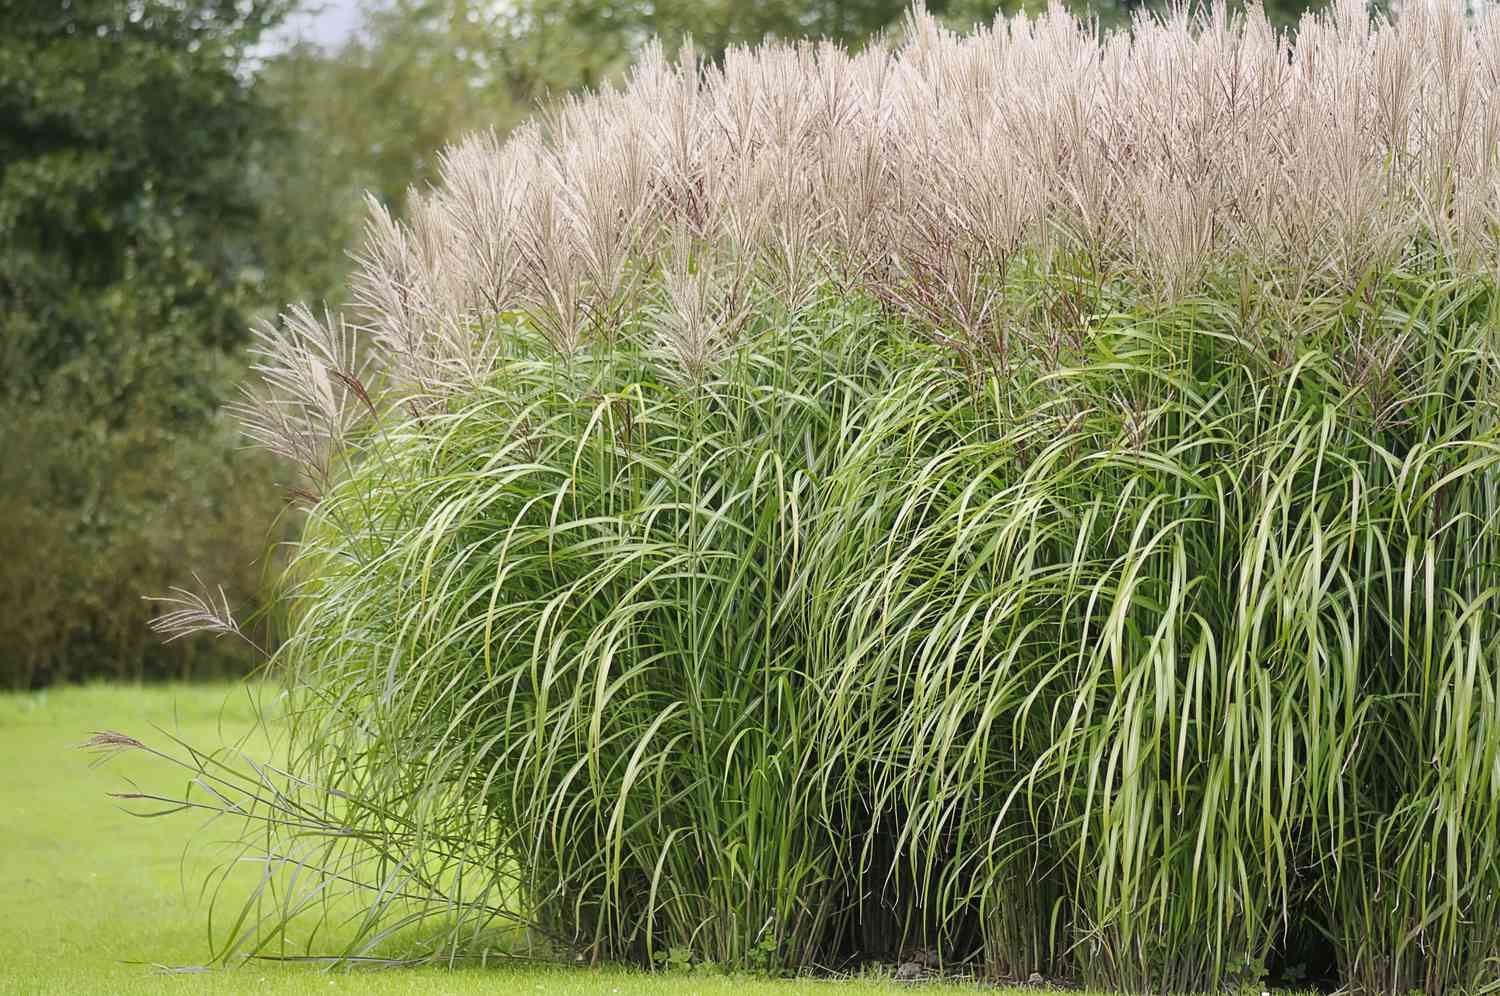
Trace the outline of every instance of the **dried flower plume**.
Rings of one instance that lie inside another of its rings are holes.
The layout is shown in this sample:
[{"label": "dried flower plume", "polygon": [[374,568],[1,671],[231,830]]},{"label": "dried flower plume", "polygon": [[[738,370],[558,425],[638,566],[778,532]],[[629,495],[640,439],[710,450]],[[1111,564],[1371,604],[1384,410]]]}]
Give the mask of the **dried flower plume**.
[{"label": "dried flower plume", "polygon": [[[1190,294],[1211,275],[1248,271],[1286,298],[1353,286],[1415,243],[1432,243],[1457,264],[1494,274],[1500,249],[1500,18],[1491,7],[1419,0],[1392,17],[1372,16],[1359,0],[1342,0],[1300,24],[1294,46],[1256,7],[1139,15],[1129,30],[1104,34],[1055,5],[1038,17],[1017,16],[960,36],[914,9],[901,45],[849,54],[832,45],[778,44],[731,50],[720,65],[703,65],[689,49],[674,66],[653,45],[622,85],[574,100],[504,140],[481,133],[446,151],[437,188],[414,195],[405,221],[373,204],[357,282],[356,310],[409,411],[483,381],[506,350],[508,330],[527,324],[564,355],[636,334],[662,352],[684,382],[706,377],[749,313],[794,313],[822,289],[869,294],[913,322],[921,334],[1006,368],[1050,353],[1059,334],[1045,314],[1020,338],[1002,297],[1005,275],[1017,259],[1045,272],[1052,260],[1083,259],[1094,274],[1120,277],[1165,300]],[[370,405],[347,326],[299,308],[259,334],[267,394],[242,408],[251,436],[322,478],[330,452]]]},{"label": "dried flower plume", "polygon": [[169,642],[200,633],[208,633],[216,636],[231,635],[245,642],[264,656],[264,652],[241,628],[233,614],[222,586],[212,589],[195,576],[199,591],[174,586],[167,595],[146,597],[146,601],[169,607],[167,611],[153,618],[149,624],[152,630]]}]

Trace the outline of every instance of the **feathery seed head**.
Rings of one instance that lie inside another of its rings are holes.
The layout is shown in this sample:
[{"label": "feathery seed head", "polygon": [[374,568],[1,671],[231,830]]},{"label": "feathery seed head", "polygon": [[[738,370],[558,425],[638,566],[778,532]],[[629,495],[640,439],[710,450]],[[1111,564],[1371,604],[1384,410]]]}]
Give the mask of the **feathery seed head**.
[{"label": "feathery seed head", "polygon": [[[1045,278],[1053,262],[1081,258],[1101,282],[1118,273],[1160,299],[1191,294],[1204,279],[1246,272],[1279,295],[1354,287],[1413,245],[1431,243],[1457,265],[1493,273],[1500,219],[1500,16],[1487,4],[1467,15],[1449,0],[1417,0],[1390,17],[1373,18],[1360,0],[1345,0],[1302,21],[1295,46],[1271,27],[1258,5],[1138,15],[1129,31],[1105,34],[1056,5],[959,35],[915,9],[897,46],[848,54],[831,45],[777,44],[730,49],[719,66],[702,66],[689,46],[674,65],[652,44],[620,88],[568,100],[542,123],[524,126],[506,140],[479,134],[445,152],[439,186],[415,198],[406,222],[372,203],[354,299],[391,377],[419,397],[445,397],[486,379],[511,322],[530,323],[561,354],[612,341],[645,320],[664,323],[645,332],[692,381],[706,370],[722,332],[748,306],[794,313],[819,286],[877,297],[946,342],[993,338],[1006,267],[1020,257]],[[271,394],[248,421],[252,437],[314,469],[347,423],[345,367],[323,356],[344,326],[313,321],[304,308],[261,336]]]}]

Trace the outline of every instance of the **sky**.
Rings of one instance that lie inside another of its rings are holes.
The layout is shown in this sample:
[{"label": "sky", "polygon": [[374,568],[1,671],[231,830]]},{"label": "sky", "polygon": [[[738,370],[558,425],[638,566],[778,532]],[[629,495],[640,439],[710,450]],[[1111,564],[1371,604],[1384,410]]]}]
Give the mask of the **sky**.
[{"label": "sky", "polygon": [[288,42],[299,38],[330,48],[338,46],[352,34],[358,23],[361,3],[357,0],[310,0],[305,6],[310,9],[290,16],[278,34]]}]

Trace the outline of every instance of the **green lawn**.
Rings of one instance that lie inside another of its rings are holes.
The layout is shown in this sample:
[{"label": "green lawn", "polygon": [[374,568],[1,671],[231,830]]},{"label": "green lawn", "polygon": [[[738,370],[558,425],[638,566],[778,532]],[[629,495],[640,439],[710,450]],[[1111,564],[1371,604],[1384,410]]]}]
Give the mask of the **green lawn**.
[{"label": "green lawn", "polygon": [[[237,738],[251,728],[251,711],[244,691],[224,686],[90,686],[0,697],[0,754],[7,777],[0,794],[0,888],[5,914],[0,917],[0,993],[130,994],[135,993],[556,993],[777,994],[872,994],[910,991],[894,982],[762,981],[737,977],[653,976],[629,971],[515,966],[447,970],[429,969],[338,974],[315,967],[255,962],[235,970],[169,974],[154,965],[188,968],[202,964],[209,949],[197,890],[211,862],[197,819],[184,815],[148,821],[128,815],[105,793],[125,789],[128,776],[153,789],[175,787],[162,767],[125,754],[92,769],[90,756],[70,748],[96,730],[115,730],[162,744],[152,725],[174,730],[196,745],[218,745]],[[943,986],[943,992],[960,992],[965,987]]]}]

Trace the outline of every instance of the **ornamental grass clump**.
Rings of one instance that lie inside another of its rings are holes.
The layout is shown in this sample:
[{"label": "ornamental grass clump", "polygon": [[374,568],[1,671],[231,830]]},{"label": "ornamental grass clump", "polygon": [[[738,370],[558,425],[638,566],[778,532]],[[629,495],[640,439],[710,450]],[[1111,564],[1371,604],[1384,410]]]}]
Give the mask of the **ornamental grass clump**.
[{"label": "ornamental grass clump", "polygon": [[1500,975],[1500,301],[1500,15],[1417,2],[1389,20],[1346,1],[1281,37],[1256,8],[1138,17],[1129,31],[1102,35],[1058,8],[957,36],[918,12],[894,48],[772,45],[730,51],[719,66],[649,51],[623,85],[572,101],[505,140],[478,135],[445,153],[443,178],[398,221],[373,204],[354,315],[321,320],[300,309],[260,337],[266,389],[241,408],[253,437],[304,467],[308,522],[283,583],[286,640],[274,657],[292,712],[289,777],[212,782],[270,870],[224,942],[225,954],[260,951],[340,889],[359,900],[368,945],[409,922],[439,923],[446,951],[503,918],[578,956],[800,970],[923,951],[996,977],[1072,977],[1094,988],[1188,992],[1259,982],[1311,957],[1350,992],[1494,992]]}]

